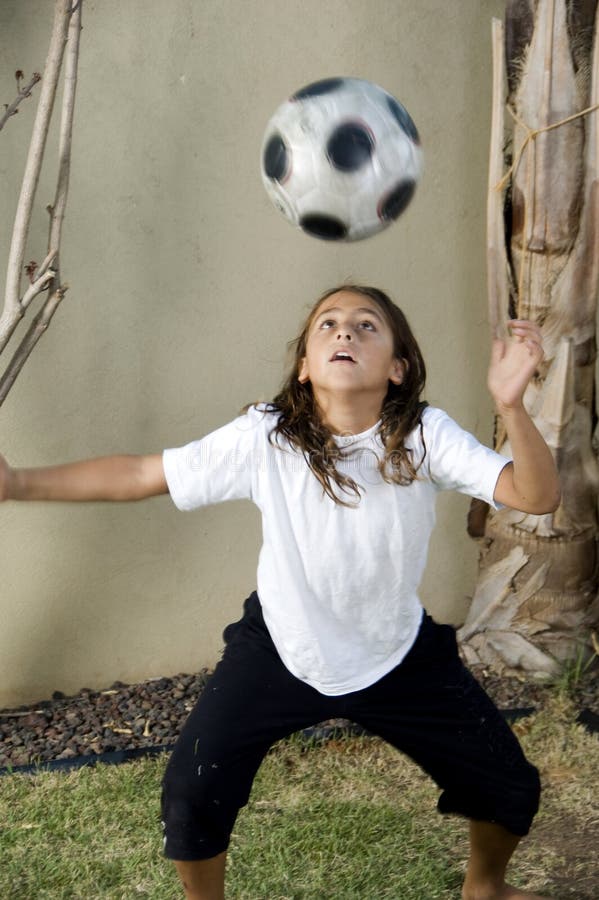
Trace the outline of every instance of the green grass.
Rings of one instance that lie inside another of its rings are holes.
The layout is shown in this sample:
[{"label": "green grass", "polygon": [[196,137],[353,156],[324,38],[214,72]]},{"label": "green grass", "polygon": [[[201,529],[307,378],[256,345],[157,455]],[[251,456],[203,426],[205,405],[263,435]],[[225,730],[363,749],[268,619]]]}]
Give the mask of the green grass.
[{"label": "green grass", "polygon": [[589,655],[587,647],[580,647],[575,657],[563,665],[561,673],[554,681],[554,687],[559,694],[567,698],[572,696],[575,691],[581,684],[589,669],[596,664],[598,655],[596,651]]},{"label": "green grass", "polygon": [[[229,853],[226,896],[232,900],[399,900],[447,900],[458,897],[467,852],[466,825],[458,819],[440,817],[435,810],[437,789],[414,765],[377,740],[353,737],[310,748],[295,739],[278,746],[260,770],[249,805],[240,814]],[[13,775],[0,779],[0,899],[5,900],[128,900],[139,897],[154,900],[174,900],[181,897],[172,866],[162,858],[159,813],[160,782],[166,759],[150,758],[115,767],[103,766],[66,773],[47,773],[34,776]],[[579,825],[590,844],[580,847],[581,877],[589,878],[589,852],[599,839],[599,817],[596,806],[599,741],[575,724],[566,702],[558,699],[552,713],[536,716],[518,725],[524,745],[541,770],[545,786],[544,805],[538,820],[539,839],[529,838],[524,843],[511,877],[517,884],[549,894],[559,884],[559,898],[592,898],[594,893],[568,893],[565,871],[576,872],[576,848],[566,856],[560,832],[567,817],[570,836]]]}]

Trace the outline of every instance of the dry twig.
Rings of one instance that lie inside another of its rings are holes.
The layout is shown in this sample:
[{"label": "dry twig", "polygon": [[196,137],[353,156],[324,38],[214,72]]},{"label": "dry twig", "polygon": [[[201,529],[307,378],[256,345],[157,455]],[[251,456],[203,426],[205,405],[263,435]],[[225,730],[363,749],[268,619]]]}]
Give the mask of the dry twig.
[{"label": "dry twig", "polygon": [[5,112],[0,118],[0,129],[1,131],[8,119],[18,113],[18,107],[23,100],[30,97],[33,88],[41,79],[41,75],[35,72],[27,85],[23,88],[20,87],[20,81],[22,80],[23,74],[19,69],[15,74],[17,82],[18,93],[16,99],[9,105],[5,105]]}]

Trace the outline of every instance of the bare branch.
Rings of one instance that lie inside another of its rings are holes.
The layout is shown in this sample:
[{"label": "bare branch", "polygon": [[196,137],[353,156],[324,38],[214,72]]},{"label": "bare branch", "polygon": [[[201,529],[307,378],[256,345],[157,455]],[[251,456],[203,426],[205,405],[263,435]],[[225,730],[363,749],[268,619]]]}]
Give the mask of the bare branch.
[{"label": "bare branch", "polygon": [[[6,105],[5,112],[0,118],[0,131],[2,129],[9,118],[17,114],[18,110],[18,107],[23,100],[31,96],[31,91],[35,84],[41,80],[41,75],[36,72],[26,86],[22,90],[19,86],[17,98],[9,105]],[[19,80],[17,77],[17,82],[19,85]]]},{"label": "bare branch", "polygon": [[22,306],[25,310],[37,296],[48,287],[48,285],[56,278],[56,273],[54,269],[50,269],[40,276],[30,285],[25,294],[22,301]]},{"label": "bare branch", "polygon": [[[42,277],[53,264],[58,252],[57,250],[51,250],[46,257],[44,261],[39,269],[37,273],[38,279]],[[25,298],[22,299],[22,305],[25,305]]]},{"label": "bare branch", "polygon": [[505,228],[503,214],[503,193],[501,186],[504,162],[503,155],[504,131],[504,84],[505,72],[503,58],[503,22],[494,18],[492,25],[493,45],[493,77],[492,116],[490,148],[488,198],[487,209],[487,271],[490,325],[494,337],[504,336],[509,302],[507,280],[508,263],[505,242]]},{"label": "bare branch", "polygon": [[38,182],[67,36],[68,25],[71,17],[70,0],[56,0],[54,21],[39,103],[33,130],[20,196],[18,203],[7,269],[6,290],[4,307],[0,321],[0,354],[23,316],[19,297],[25,250],[34,200]]},{"label": "bare branch", "polygon": [[[75,97],[81,26],[81,3],[71,10],[65,0],[57,0],[56,18],[61,10],[63,17],[69,12],[62,109],[59,136],[59,161],[57,183],[54,203],[48,207],[50,218],[49,251],[35,279],[35,269],[31,269],[31,284],[18,304],[15,326],[35,297],[45,289],[49,289],[49,295],[41,310],[33,321],[0,380],[0,406],[6,397],[36,344],[49,326],[51,320],[66,292],[67,286],[60,282],[59,257],[60,243],[68,192]],[[58,79],[59,67],[55,74]],[[3,346],[0,342],[0,353]]]},{"label": "bare branch", "polygon": [[58,160],[59,168],[54,202],[50,208],[50,225],[49,248],[56,248],[53,266],[56,271],[55,281],[50,290],[55,289],[60,282],[59,251],[63,224],[68,194],[72,140],[72,135],[81,27],[81,6],[79,2],[72,14],[69,26],[65,63],[64,86],[60,127]]},{"label": "bare branch", "polygon": [[33,320],[21,343],[0,379],[0,406],[2,405],[21,370],[36,345],[48,328],[51,320],[69,287],[65,284],[51,294],[38,314]]}]

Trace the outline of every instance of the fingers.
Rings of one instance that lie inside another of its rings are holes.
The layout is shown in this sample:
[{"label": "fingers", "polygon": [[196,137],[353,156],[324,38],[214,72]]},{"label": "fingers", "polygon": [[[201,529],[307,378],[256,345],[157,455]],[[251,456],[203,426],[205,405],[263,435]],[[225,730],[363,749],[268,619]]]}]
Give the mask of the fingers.
[{"label": "fingers", "polygon": [[543,358],[543,339],[541,329],[536,323],[526,320],[521,320],[515,319],[508,322],[508,327],[513,339],[518,342],[526,344],[530,354]]},{"label": "fingers", "polygon": [[522,340],[533,339],[542,344],[542,335],[540,327],[534,322],[527,320],[523,320],[513,319],[508,322],[507,326],[512,336]]}]

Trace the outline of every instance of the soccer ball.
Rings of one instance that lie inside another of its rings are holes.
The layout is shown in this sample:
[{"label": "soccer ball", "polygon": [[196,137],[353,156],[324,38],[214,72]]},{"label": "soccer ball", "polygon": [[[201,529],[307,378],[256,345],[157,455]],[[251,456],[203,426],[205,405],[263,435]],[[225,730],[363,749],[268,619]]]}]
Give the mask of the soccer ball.
[{"label": "soccer ball", "polygon": [[317,81],[301,89],[279,107],[267,125],[262,146],[261,165],[263,183],[272,202],[291,222],[312,236],[331,241],[353,241],[366,238],[382,230],[398,218],[412,199],[421,171],[422,158],[418,132],[407,110],[391,95],[374,83],[361,79],[340,77]]}]

